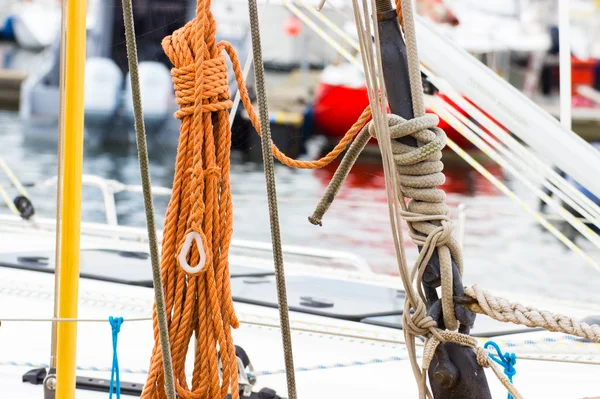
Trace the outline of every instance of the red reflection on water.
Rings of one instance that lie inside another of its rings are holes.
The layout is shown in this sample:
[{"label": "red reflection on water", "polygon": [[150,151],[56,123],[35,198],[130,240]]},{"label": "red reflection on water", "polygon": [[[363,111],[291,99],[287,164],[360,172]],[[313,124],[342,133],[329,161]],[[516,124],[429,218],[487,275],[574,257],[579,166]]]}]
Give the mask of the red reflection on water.
[{"label": "red reflection on water", "polygon": [[[448,193],[468,195],[496,195],[500,193],[496,186],[463,161],[455,161],[445,166],[444,173],[447,181],[441,187]],[[376,162],[362,162],[358,161],[352,168],[338,196],[341,198],[349,196],[356,190],[373,190],[373,196],[372,200],[385,201],[385,185],[383,169],[381,164]],[[339,165],[339,160],[323,168],[315,171],[315,175],[325,188],[328,185]],[[502,169],[498,164],[490,162],[483,165],[494,177],[501,181],[503,177]]]}]

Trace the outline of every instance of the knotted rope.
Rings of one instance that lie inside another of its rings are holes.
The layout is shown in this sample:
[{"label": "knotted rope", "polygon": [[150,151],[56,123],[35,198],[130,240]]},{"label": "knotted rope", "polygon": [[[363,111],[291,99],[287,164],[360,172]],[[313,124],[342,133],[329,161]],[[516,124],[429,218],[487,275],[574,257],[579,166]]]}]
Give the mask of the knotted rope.
[{"label": "knotted rope", "polygon": [[[462,255],[459,245],[451,236],[452,226],[445,203],[445,193],[437,187],[445,182],[440,152],[447,142],[444,132],[436,127],[439,121],[437,116],[425,114],[422,93],[411,0],[402,0],[403,22],[406,35],[412,98],[415,117],[408,121],[398,116],[385,114],[386,93],[381,68],[377,19],[373,15],[372,20],[375,39],[375,55],[371,41],[371,24],[365,1],[362,14],[357,0],[353,0],[354,9],[367,85],[373,114],[373,121],[361,131],[346,155],[310,221],[319,225],[324,213],[330,205],[358,155],[366,145],[370,136],[377,138],[381,149],[385,173],[391,225],[400,273],[406,293],[405,307],[403,315],[403,327],[412,368],[419,385],[419,398],[432,397],[426,384],[424,371],[429,366],[419,368],[416,356],[416,336],[425,336],[431,343],[431,357],[440,342],[452,341],[464,346],[476,347],[477,342],[452,330],[458,329],[459,324],[454,313],[452,259],[456,262],[459,274],[462,274]],[[435,321],[427,314],[426,301],[421,282],[426,266],[437,249],[439,257],[442,286],[442,308],[446,331],[438,329]],[[422,248],[413,268],[408,270],[400,225],[401,218],[407,222],[411,239]],[[417,147],[408,146],[394,140],[409,135],[417,141]],[[480,365],[489,366],[488,358],[481,356],[477,348],[476,353]],[[405,197],[412,198],[406,205]]]},{"label": "knotted rope", "polygon": [[[513,378],[516,374],[516,368],[515,370],[516,360],[516,354],[507,352],[503,354],[499,346],[493,341],[489,341],[484,344],[484,349],[488,349],[490,346],[496,350],[496,355],[490,353],[489,355],[492,360],[499,365],[503,367],[504,373],[512,385],[513,381]],[[510,393],[507,395],[507,399],[515,399]]]},{"label": "knotted rope", "polygon": [[[235,353],[230,328],[237,328],[239,324],[234,311],[231,296],[228,265],[228,254],[232,232],[232,205],[229,177],[229,161],[231,140],[227,110],[232,106],[227,85],[227,68],[222,51],[226,51],[231,59],[242,101],[257,132],[261,133],[261,125],[248,96],[242,70],[237,55],[229,43],[215,41],[216,24],[210,11],[210,0],[198,0],[195,18],[163,40],[163,48],[173,64],[172,75],[179,110],[174,115],[181,123],[172,195],[167,211],[163,236],[161,268],[170,343],[172,347],[173,369],[177,394],[181,399],[223,398],[229,391],[235,399],[239,396]],[[273,155],[289,167],[310,169],[323,167],[331,162],[344,150],[371,117],[368,106],[359,119],[330,153],[317,161],[297,161],[288,157],[272,144]],[[155,341],[148,378],[141,398],[164,398],[164,377],[156,308],[153,313]],[[187,383],[184,369],[186,356],[192,335],[196,341],[195,360],[191,388]],[[222,382],[219,378],[219,353],[221,361]]]},{"label": "knotted rope", "polygon": [[[460,248],[451,235],[452,226],[445,203],[445,193],[437,187],[445,182],[440,150],[447,144],[444,132],[436,127],[439,121],[437,115],[425,115],[422,94],[411,0],[397,0],[399,17],[404,13],[403,25],[405,29],[415,118],[409,121],[395,115],[384,115],[386,93],[382,79],[380,55],[373,55],[368,17],[361,19],[357,0],[353,0],[354,9],[374,120],[361,130],[346,154],[310,220],[314,224],[320,224],[323,216],[330,206],[358,156],[372,136],[377,138],[382,152],[393,236],[398,258],[399,269],[406,292],[403,326],[410,360],[419,386],[419,398],[432,397],[426,385],[426,373],[439,343],[451,342],[473,349],[479,366],[490,367],[513,397],[522,398],[510,381],[493,363],[485,350],[477,346],[477,340],[454,331],[459,325],[454,313],[452,261],[454,258],[461,276],[463,260]],[[580,323],[574,319],[545,312],[497,298],[476,287],[465,289],[465,294],[477,301],[467,305],[472,311],[485,314],[497,320],[563,332],[596,341],[600,341],[600,327]],[[442,286],[442,308],[446,330],[438,329],[434,320],[428,316],[421,282],[425,269],[436,248],[439,255]],[[413,268],[409,271],[405,258],[402,236],[398,231],[400,217],[407,222],[411,239],[422,248]],[[423,365],[420,369],[416,362],[415,339],[417,335],[426,337]],[[416,139],[418,147],[407,146],[394,140],[409,135]],[[378,48],[377,21],[373,18],[376,50]],[[406,206],[405,197],[412,198]]]}]

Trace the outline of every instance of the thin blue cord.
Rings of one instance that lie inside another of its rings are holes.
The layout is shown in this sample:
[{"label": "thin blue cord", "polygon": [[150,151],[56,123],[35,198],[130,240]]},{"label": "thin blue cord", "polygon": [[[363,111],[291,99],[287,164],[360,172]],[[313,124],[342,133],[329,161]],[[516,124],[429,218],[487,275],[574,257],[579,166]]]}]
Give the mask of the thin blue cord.
[{"label": "thin blue cord", "polygon": [[[516,363],[516,354],[507,352],[503,354],[502,353],[498,345],[493,341],[489,341],[484,344],[484,348],[488,349],[490,346],[494,348],[497,354],[495,355],[490,353],[489,355],[492,360],[504,368],[504,373],[508,378],[511,383],[513,382],[513,377],[516,373],[515,365]],[[513,397],[509,392],[508,399],[513,399]]]},{"label": "thin blue cord", "polygon": [[109,398],[112,399],[113,391],[116,390],[116,399],[120,399],[121,388],[120,387],[120,376],[117,353],[117,345],[118,335],[123,321],[123,317],[113,318],[112,316],[108,318],[112,329],[113,356],[113,360],[109,392],[110,394]]}]

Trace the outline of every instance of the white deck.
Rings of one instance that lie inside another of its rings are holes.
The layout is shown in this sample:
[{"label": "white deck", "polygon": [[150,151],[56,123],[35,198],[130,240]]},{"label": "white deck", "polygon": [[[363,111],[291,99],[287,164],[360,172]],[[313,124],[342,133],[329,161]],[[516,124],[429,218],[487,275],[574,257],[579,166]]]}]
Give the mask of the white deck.
[{"label": "white deck", "polygon": [[[350,398],[381,397],[417,397],[417,391],[404,346],[323,334],[294,331],[292,335],[296,368],[311,368],[322,365],[327,368],[314,371],[301,371],[297,373],[298,393],[300,398],[346,397]],[[22,375],[35,366],[48,363],[50,340],[50,322],[3,322],[0,328],[0,377],[1,397],[20,398],[42,397],[42,388],[21,382]],[[520,360],[517,364],[516,384],[526,398],[579,398],[599,393],[595,378],[600,370],[598,366]],[[51,318],[54,276],[50,274],[0,268],[0,318]],[[153,297],[151,289],[83,279],[80,284],[80,318],[145,317],[150,315]],[[235,342],[246,350],[257,373],[270,372],[275,374],[259,376],[256,388],[267,386],[287,397],[285,377],[280,371],[284,366],[279,329],[243,324],[234,334]],[[566,340],[562,335],[537,332],[507,336],[496,340],[503,350],[515,351],[517,355],[554,353],[559,359],[569,355],[580,355],[581,359],[600,359],[599,345]],[[153,343],[151,322],[124,322],[119,337],[119,357],[122,381],[144,383],[145,376],[142,371],[148,368]],[[83,368],[109,369],[112,363],[111,327],[106,323],[79,323],[77,365]],[[324,331],[342,331],[358,335],[402,339],[401,331],[296,313],[292,313],[292,325]],[[53,233],[24,234],[2,232],[2,251],[52,248]],[[239,319],[278,324],[277,310],[236,303],[236,309]],[[597,310],[579,304],[576,308],[544,301],[549,308],[581,316],[591,314]],[[506,398],[506,393],[489,370],[488,379],[495,398]],[[95,372],[81,369],[77,375],[109,379],[109,371]],[[106,398],[106,393],[79,390],[77,398]],[[98,240],[83,239],[83,247],[105,246]],[[145,249],[145,244],[128,242],[127,247],[132,250]],[[367,363],[362,365],[329,368],[332,364]],[[542,341],[549,335],[561,342],[552,343]],[[507,348],[506,341],[515,344],[514,348]]]}]

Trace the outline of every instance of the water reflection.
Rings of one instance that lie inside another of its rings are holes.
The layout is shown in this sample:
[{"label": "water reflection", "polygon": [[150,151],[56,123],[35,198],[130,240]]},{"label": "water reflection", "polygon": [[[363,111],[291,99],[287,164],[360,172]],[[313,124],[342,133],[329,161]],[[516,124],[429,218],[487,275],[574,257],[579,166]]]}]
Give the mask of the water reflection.
[{"label": "water reflection", "polygon": [[[465,245],[465,282],[469,284],[477,282],[490,289],[584,300],[597,301],[600,282],[596,271],[547,233],[543,232],[532,219],[524,214],[520,206],[498,193],[497,189],[462,161],[458,161],[449,153],[444,155],[448,202],[453,212],[460,203],[466,204],[467,214]],[[307,221],[336,168],[336,163],[317,171],[291,170],[279,164],[276,169],[283,239],[284,244],[349,251],[365,258],[377,273],[392,274],[398,269],[390,233],[382,169],[378,162],[368,161],[356,164],[336,201],[324,219],[322,227],[313,226]],[[22,125],[14,113],[0,113],[0,142],[1,154],[23,182],[35,182],[56,174],[56,127],[33,127]],[[270,235],[264,178],[261,165],[233,162],[231,176],[235,210],[234,237],[270,242]],[[115,145],[97,141],[92,131],[86,131],[84,172],[132,184],[140,183],[135,144],[131,139]],[[156,185],[171,186],[174,169],[176,130],[165,130],[162,136],[152,136],[149,141],[152,182]],[[143,202],[139,194],[123,193],[118,196],[117,208],[120,224],[144,226]],[[85,188],[83,195],[83,218],[87,221],[105,221],[102,197],[95,188]],[[30,191],[38,214],[53,216],[55,211],[55,189],[37,189]],[[504,181],[533,207],[538,202],[521,186],[507,177],[500,168],[489,162],[483,162],[493,175]],[[168,198],[156,197],[155,201],[158,223],[162,224]],[[408,262],[415,259],[418,250],[406,239]],[[577,242],[597,259],[599,254],[584,242]],[[0,181],[6,188],[11,185],[0,175]],[[131,129],[124,128],[124,133],[134,138]]]}]

